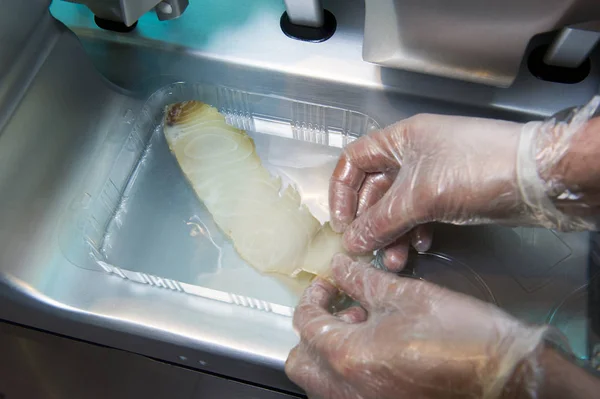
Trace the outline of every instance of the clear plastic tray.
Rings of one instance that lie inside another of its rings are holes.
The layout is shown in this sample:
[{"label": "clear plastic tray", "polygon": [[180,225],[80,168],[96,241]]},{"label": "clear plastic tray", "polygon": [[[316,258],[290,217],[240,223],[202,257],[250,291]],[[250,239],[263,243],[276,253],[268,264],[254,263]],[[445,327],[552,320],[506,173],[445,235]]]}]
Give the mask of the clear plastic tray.
[{"label": "clear plastic tray", "polygon": [[491,303],[498,304],[491,290],[478,273],[466,264],[445,254],[433,252],[419,254],[410,258],[404,270],[399,275],[407,277],[418,278],[473,297]]},{"label": "clear plastic tray", "polygon": [[[557,328],[566,336],[579,336],[586,337],[588,334],[588,311],[587,307],[588,303],[587,298],[588,294],[587,290],[587,286],[582,286],[563,299],[552,311],[549,316],[547,322],[551,325]],[[588,355],[587,340],[570,341],[572,353],[578,358],[584,360],[588,360]]]},{"label": "clear plastic tray", "polygon": [[260,274],[242,260],[216,225],[184,177],[163,136],[162,121],[165,106],[179,101],[197,99],[217,107],[230,124],[247,131],[254,139],[257,151],[264,165],[274,174],[281,176],[285,184],[296,184],[304,202],[321,222],[328,220],[327,195],[328,179],[332,172],[341,148],[351,140],[380,127],[372,118],[357,112],[266,95],[243,92],[223,87],[178,83],[159,90],[150,97],[137,117],[132,116],[127,126],[134,126],[127,134],[112,134],[105,144],[107,155],[100,160],[90,160],[96,164],[79,198],[74,199],[72,210],[66,217],[61,236],[61,246],[68,259],[78,267],[105,272],[139,283],[291,316],[299,294],[293,282]]}]

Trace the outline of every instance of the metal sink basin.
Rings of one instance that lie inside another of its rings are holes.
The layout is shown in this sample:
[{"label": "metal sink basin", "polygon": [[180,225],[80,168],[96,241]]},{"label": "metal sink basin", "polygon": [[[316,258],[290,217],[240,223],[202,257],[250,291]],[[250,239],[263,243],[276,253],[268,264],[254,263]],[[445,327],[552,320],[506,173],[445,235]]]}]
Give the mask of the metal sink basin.
[{"label": "metal sink basin", "polygon": [[[159,87],[178,81],[201,82],[346,109],[366,114],[383,126],[420,112],[469,115],[525,121],[544,117],[569,106],[586,102],[597,90],[600,77],[595,56],[591,75],[579,84],[563,85],[536,80],[524,67],[512,88],[501,89],[383,68],[361,61],[363,1],[324,1],[325,6],[338,17],[338,32],[328,41],[318,44],[294,41],[279,31],[279,18],[284,9],[280,0],[249,1],[194,1],[181,19],[162,23],[150,14],[141,19],[136,30],[125,35],[96,28],[91,13],[82,6],[55,0],[48,13],[41,13],[15,62],[24,62],[25,68],[5,74],[7,85],[0,94],[0,319],[106,345],[289,392],[301,393],[282,373],[287,352],[297,342],[289,317],[182,294],[177,290],[137,284],[109,274],[76,266],[64,255],[60,233],[65,214],[86,206],[89,195],[82,188],[119,148],[108,138],[127,136],[147,97]],[[598,270],[594,252],[596,236],[587,233],[564,234],[542,229],[439,226],[431,256],[421,260],[431,279],[442,284],[456,280],[456,287],[471,288],[522,319],[535,323],[552,322],[567,334],[577,355],[585,359],[591,355],[595,341],[588,317],[590,304],[587,283]]]}]

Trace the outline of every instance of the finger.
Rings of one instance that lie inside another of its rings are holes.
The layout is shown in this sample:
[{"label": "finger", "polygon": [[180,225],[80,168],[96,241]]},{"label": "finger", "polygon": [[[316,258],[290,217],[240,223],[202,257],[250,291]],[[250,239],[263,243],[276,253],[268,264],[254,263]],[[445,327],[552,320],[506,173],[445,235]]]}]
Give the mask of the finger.
[{"label": "finger", "polygon": [[358,207],[356,213],[357,216],[361,215],[367,209],[380,200],[390,187],[392,184],[397,174],[397,170],[392,172],[386,172],[367,175],[358,195]]},{"label": "finger", "polygon": [[331,223],[333,230],[339,233],[344,231],[349,224],[354,220],[358,207],[358,193],[365,179],[367,173],[376,173],[399,169],[400,164],[398,155],[395,149],[398,144],[402,145],[402,140],[397,139],[395,134],[397,130],[394,125],[380,131],[375,132],[363,137],[348,145],[344,150],[330,180],[329,195],[329,201],[331,217]]},{"label": "finger", "polygon": [[409,253],[410,241],[410,235],[408,234],[401,237],[392,244],[383,250],[383,255],[382,260],[383,264],[388,271],[397,272],[403,269],[407,262]]},{"label": "finger", "polygon": [[419,252],[426,252],[431,248],[433,236],[433,226],[430,224],[425,224],[415,227],[411,232],[411,243],[414,248]]},{"label": "finger", "polygon": [[402,164],[402,159],[401,155],[405,142],[406,132],[410,127],[410,123],[400,122],[378,131],[373,132],[348,145],[344,151],[347,158],[354,166],[367,173],[377,173],[399,168]]},{"label": "finger", "polygon": [[330,313],[328,309],[331,303],[336,296],[338,292],[334,286],[322,279],[317,279],[304,292],[294,313],[293,322],[293,326],[299,333],[303,340],[311,340],[326,332],[333,326],[337,326],[343,323]]},{"label": "finger", "polygon": [[289,354],[285,364],[285,373],[293,382],[306,391],[312,391],[318,389],[319,383],[318,377],[322,372],[318,363],[312,359],[306,347],[301,344],[292,349]]},{"label": "finger", "polygon": [[352,306],[344,310],[336,313],[335,316],[347,323],[353,324],[360,323],[366,321],[367,317],[367,313],[365,309],[360,306]]},{"label": "finger", "polygon": [[385,287],[396,280],[398,277],[384,271],[376,269],[367,263],[354,261],[348,256],[341,254],[336,254],[332,261],[332,271],[334,279],[339,288],[362,305],[367,311],[381,306],[382,295],[386,292]]},{"label": "finger", "polygon": [[364,171],[354,166],[344,153],[338,162],[330,180],[329,191],[329,202],[331,218],[331,225],[333,230],[339,233],[344,231],[345,229],[354,219],[356,215],[358,204],[358,194],[366,175]]},{"label": "finger", "polygon": [[405,234],[424,219],[419,213],[428,210],[427,198],[422,199],[418,207],[413,206],[413,195],[408,188],[404,189],[404,184],[397,181],[385,194],[383,198],[354,220],[344,233],[344,245],[351,254],[361,254],[388,246],[399,237]]},{"label": "finger", "polygon": [[321,393],[326,393],[333,380],[329,371],[322,368],[319,362],[312,357],[307,347],[301,344],[292,349],[285,364],[285,371],[288,378],[306,392],[310,398],[319,398]]}]

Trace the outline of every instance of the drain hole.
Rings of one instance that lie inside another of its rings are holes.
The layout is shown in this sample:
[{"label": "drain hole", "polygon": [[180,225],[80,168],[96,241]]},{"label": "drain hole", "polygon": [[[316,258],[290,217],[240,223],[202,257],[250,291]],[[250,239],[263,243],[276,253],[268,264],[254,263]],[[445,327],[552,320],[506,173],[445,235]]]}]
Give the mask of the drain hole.
[{"label": "drain hole", "polygon": [[547,51],[549,46],[545,45],[533,50],[529,56],[528,61],[528,68],[533,75],[539,79],[552,82],[568,84],[573,84],[581,82],[589,75],[591,68],[591,62],[589,58],[584,61],[578,68],[569,68],[549,65],[545,63],[543,59]]},{"label": "drain hole", "polygon": [[137,20],[133,25],[129,26],[125,25],[124,23],[105,19],[95,16],[94,19],[96,25],[102,29],[122,33],[127,33],[133,31],[137,25]]},{"label": "drain hole", "polygon": [[324,10],[324,23],[322,27],[317,28],[298,25],[293,24],[289,18],[287,12],[284,12],[280,20],[280,26],[285,35],[291,38],[303,41],[318,43],[316,42],[322,42],[330,38],[334,33],[337,27],[337,22],[334,15],[327,10]]}]

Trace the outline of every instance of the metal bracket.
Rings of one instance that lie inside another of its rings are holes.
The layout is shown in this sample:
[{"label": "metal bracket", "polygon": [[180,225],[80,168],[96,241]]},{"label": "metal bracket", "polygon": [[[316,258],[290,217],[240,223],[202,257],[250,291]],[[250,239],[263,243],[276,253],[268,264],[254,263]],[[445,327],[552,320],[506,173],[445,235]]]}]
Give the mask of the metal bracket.
[{"label": "metal bracket", "polygon": [[585,61],[600,39],[600,21],[593,24],[575,25],[569,27],[563,28],[548,50],[544,58],[544,62],[549,65],[570,68],[577,68]]},{"label": "metal bracket", "polygon": [[189,4],[189,0],[165,0],[156,5],[155,9],[158,19],[162,21],[175,19],[181,16]]},{"label": "metal bracket", "polygon": [[122,23],[129,27],[134,25],[141,16],[154,8],[160,20],[170,20],[179,17],[185,10],[189,4],[189,0],[166,0],[162,1],[158,0],[64,0],[70,2],[84,4],[99,18]]},{"label": "metal bracket", "polygon": [[287,14],[291,22],[296,25],[318,28],[322,27],[324,23],[324,11],[320,0],[284,0]]}]

